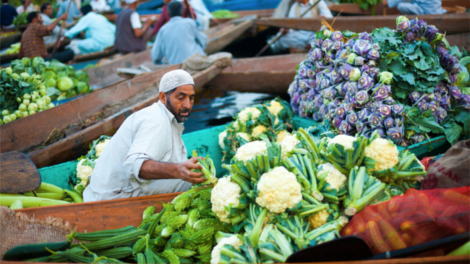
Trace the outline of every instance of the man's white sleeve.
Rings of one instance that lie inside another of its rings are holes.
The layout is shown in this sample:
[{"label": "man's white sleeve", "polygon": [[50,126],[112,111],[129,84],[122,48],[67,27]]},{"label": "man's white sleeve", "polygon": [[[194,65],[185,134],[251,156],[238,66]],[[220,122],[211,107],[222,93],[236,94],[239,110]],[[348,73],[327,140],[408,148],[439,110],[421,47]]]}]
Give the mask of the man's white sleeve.
[{"label": "man's white sleeve", "polygon": [[142,28],[142,23],[141,23],[139,14],[137,12],[133,12],[130,17],[130,19],[131,25],[133,29],[140,28]]},{"label": "man's white sleeve", "polygon": [[320,1],[318,5],[319,13],[319,15],[325,16],[325,18],[332,18],[333,16],[327,5],[324,1]]},{"label": "man's white sleeve", "polygon": [[156,39],[151,50],[151,57],[154,64],[161,64],[164,56],[162,51],[163,45],[161,38],[161,31],[162,33],[161,29],[157,34]]}]

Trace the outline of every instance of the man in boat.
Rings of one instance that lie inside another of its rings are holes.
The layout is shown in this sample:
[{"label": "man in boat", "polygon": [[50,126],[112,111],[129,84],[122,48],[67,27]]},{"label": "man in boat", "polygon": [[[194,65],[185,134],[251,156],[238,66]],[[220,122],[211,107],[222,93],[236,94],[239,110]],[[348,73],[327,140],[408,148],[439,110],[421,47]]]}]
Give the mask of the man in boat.
[{"label": "man in boat", "polygon": [[[43,25],[47,26],[53,22],[51,18],[53,11],[52,6],[48,3],[43,3],[40,9],[41,11],[41,16],[43,20]],[[60,31],[60,28],[61,27],[57,26],[52,30],[52,34],[44,37],[44,41],[46,45],[49,44],[54,43],[57,41],[57,37]],[[63,36],[66,32],[67,34],[67,29],[63,28],[61,34]]]},{"label": "man in boat", "polygon": [[[202,32],[198,30],[195,21],[189,18],[181,18],[183,7],[181,3],[177,1],[172,1],[168,5],[169,14],[171,18],[169,22],[163,26],[157,35],[156,39],[151,51],[152,61],[156,64],[161,64],[164,57],[168,64],[177,64],[182,62],[193,54],[198,53],[202,55],[206,55],[204,49],[207,44],[207,36]],[[178,35],[174,33],[178,31]]]},{"label": "man in boat", "polygon": [[18,16],[18,14],[16,10],[13,6],[9,5],[9,0],[3,0],[3,4],[0,8],[0,18],[1,28],[4,30],[8,30],[16,28],[13,24],[13,21],[16,16]]},{"label": "man in boat", "polygon": [[[161,12],[160,16],[157,22],[154,26],[152,32],[152,36],[156,35],[163,25],[165,25],[170,19],[171,18],[168,11],[168,4],[173,0],[164,0],[164,5]],[[190,8],[189,6],[189,12],[185,2],[183,2],[183,10],[182,17],[189,18],[191,18],[190,11],[192,15],[192,18],[197,18],[195,13],[191,6]]]},{"label": "man in boat", "polygon": [[190,6],[194,9],[196,14],[197,14],[197,21],[199,30],[204,31],[208,29],[209,29],[211,20],[217,24],[219,23],[218,20],[213,18],[213,16],[209,11],[202,0],[189,0],[189,2]]},{"label": "man in boat", "polygon": [[84,30],[87,39],[79,40],[72,40],[70,46],[75,54],[85,54],[102,51],[107,48],[112,46],[115,40],[116,26],[111,23],[103,16],[92,11],[91,5],[85,5],[80,9],[84,16],[80,19],[76,25],[69,29],[69,30],[64,36],[71,39]]},{"label": "man in boat", "polygon": [[30,12],[36,11],[33,5],[31,0],[23,0],[21,5],[17,7],[17,9],[16,10],[18,15],[19,15],[25,12],[29,13]]},{"label": "man in boat", "polygon": [[200,183],[205,180],[200,173],[192,172],[191,169],[203,169],[197,162],[197,158],[187,159],[187,151],[181,136],[184,129],[183,123],[188,119],[194,102],[195,93],[193,77],[182,69],[167,72],[162,78],[159,87],[159,102],[130,115],[124,122],[109,142],[99,157],[92,173],[90,183],[84,191],[83,196],[85,202],[115,199],[187,191],[192,184]]},{"label": "man in boat", "polygon": [[139,15],[136,10],[138,6],[138,0],[124,0],[128,6],[121,11],[118,16],[115,22],[116,26],[116,36],[114,45],[114,49],[118,52],[126,54],[132,52],[139,52],[145,50],[147,45],[146,44],[152,33],[150,27],[153,22],[150,18],[142,25]]},{"label": "man in boat", "polygon": [[69,1],[72,1],[68,13],[68,17],[66,21],[69,25],[70,24],[73,22],[73,18],[81,15],[81,14],[73,0],[64,0],[60,5],[58,10],[57,13],[57,17],[59,17],[64,14],[67,10],[68,4],[69,6]]},{"label": "man in boat", "polygon": [[[53,22],[47,26],[43,24],[42,18],[39,12],[30,12],[27,17],[28,25],[27,29],[23,33],[21,40],[21,44],[19,54],[19,58],[27,57],[32,58],[40,56],[46,60],[50,60],[52,59],[48,53],[43,37],[51,34],[53,30],[58,24],[61,21],[65,21],[67,18],[67,14],[64,14],[59,17]],[[67,49],[61,52],[57,52],[53,58],[56,59],[64,63],[72,60],[74,55],[72,50]]]},{"label": "man in boat", "polygon": [[92,0],[90,3],[91,6],[93,11],[96,12],[101,12],[108,11],[112,8],[107,4],[106,0]]},{"label": "man in boat", "polygon": [[[271,45],[271,49],[273,53],[280,53],[290,48],[292,48],[304,50],[309,48],[309,41],[314,32],[302,30],[296,30],[281,28],[280,32],[283,36],[277,41]],[[316,6],[312,8],[313,4],[316,3],[316,0],[296,0],[292,4],[288,10],[287,17],[290,18],[318,18],[320,17],[325,18],[329,18],[334,17],[324,1],[320,1]],[[302,16],[306,12],[306,14]]]},{"label": "man in boat", "polygon": [[383,0],[384,5],[388,4],[389,8],[397,7],[398,10],[403,14],[425,15],[426,14],[442,14],[447,12],[442,7],[442,0],[387,0]]}]

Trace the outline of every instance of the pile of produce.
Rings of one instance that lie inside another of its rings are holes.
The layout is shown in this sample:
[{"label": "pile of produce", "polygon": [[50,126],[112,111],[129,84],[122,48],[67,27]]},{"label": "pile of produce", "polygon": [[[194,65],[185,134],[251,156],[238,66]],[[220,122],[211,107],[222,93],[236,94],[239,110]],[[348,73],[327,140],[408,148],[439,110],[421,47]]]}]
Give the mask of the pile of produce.
[{"label": "pile of produce", "polygon": [[239,18],[239,15],[230,11],[231,10],[227,10],[221,9],[223,10],[217,10],[211,13],[212,14],[214,18],[221,19],[234,19]]},{"label": "pile of produce", "polygon": [[5,68],[0,71],[0,102],[2,114],[2,119],[0,124],[10,122],[22,117],[34,114],[48,109],[55,106],[51,101],[58,101],[75,96],[78,94],[88,93],[90,90],[88,83],[89,77],[85,71],[75,71],[72,66],[68,66],[57,61],[45,62],[40,56],[32,59],[28,58],[13,61],[10,67]]},{"label": "pile of produce", "polygon": [[11,32],[1,32],[0,35],[1,37],[5,37],[17,34],[19,33],[17,31],[13,31]]},{"label": "pile of produce", "polygon": [[300,64],[294,81],[290,86],[288,91],[291,97],[291,104],[295,113],[317,121],[327,120],[332,126],[332,130],[347,135],[357,134],[369,137],[376,132],[382,137],[391,139],[395,144],[405,146],[425,140],[427,133],[445,134],[449,143],[455,143],[462,134],[470,135],[470,95],[466,94],[458,86],[468,85],[468,73],[466,68],[460,65],[455,49],[447,49],[443,35],[433,26],[429,26],[422,20],[409,21],[404,17],[398,17],[397,22],[398,29],[394,31],[387,28],[375,29],[372,34],[333,31],[324,26],[315,35],[311,42],[312,48],[308,57]]},{"label": "pile of produce", "polygon": [[24,12],[19,15],[15,17],[12,23],[13,25],[18,26],[22,25],[26,25],[28,24],[27,19],[27,15],[28,17],[29,12]]},{"label": "pile of produce", "polygon": [[21,43],[15,43],[17,44],[12,44],[10,48],[6,51],[6,54],[12,54],[19,53],[21,45]]},{"label": "pile of produce", "polygon": [[378,4],[382,3],[382,0],[337,0],[334,2],[341,3],[353,3],[357,4],[360,8],[364,10],[369,10],[369,8],[374,16],[375,14],[375,6]]}]

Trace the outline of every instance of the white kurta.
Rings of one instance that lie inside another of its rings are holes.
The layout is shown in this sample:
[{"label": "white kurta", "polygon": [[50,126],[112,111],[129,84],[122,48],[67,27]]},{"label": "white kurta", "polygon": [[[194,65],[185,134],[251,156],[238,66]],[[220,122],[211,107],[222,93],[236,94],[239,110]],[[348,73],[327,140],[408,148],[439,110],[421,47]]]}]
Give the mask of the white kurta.
[{"label": "white kurta", "polygon": [[174,116],[162,103],[158,102],[129,116],[109,142],[98,159],[91,177],[90,183],[85,190],[83,196],[85,202],[142,196],[148,195],[179,192],[188,190],[192,184],[178,179],[154,180],[144,180],[139,177],[139,172],[144,161],[151,160],[162,162],[181,163],[187,159],[187,152],[181,136],[184,129],[183,123],[178,123]]}]

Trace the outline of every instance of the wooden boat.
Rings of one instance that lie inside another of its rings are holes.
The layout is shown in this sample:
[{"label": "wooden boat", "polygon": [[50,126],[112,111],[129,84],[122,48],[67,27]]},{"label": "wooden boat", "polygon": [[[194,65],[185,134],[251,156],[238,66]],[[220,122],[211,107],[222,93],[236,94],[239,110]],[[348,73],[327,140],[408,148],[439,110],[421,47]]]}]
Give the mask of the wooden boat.
[{"label": "wooden boat", "polygon": [[[384,16],[366,16],[359,19],[356,17],[341,17],[324,19],[336,30],[341,30],[339,31],[349,30],[355,32],[371,32],[376,28],[385,27],[396,28],[396,15],[388,15]],[[448,35],[453,34],[465,33],[470,31],[470,13],[456,13],[454,14],[432,15],[425,15],[419,16],[420,19],[424,19],[428,24],[434,25],[442,32],[446,32]],[[321,26],[321,19],[301,19],[279,18],[262,18],[256,20],[256,24],[259,25],[275,27],[296,29],[300,30],[317,31]],[[417,17],[409,15],[407,17],[410,19]]]},{"label": "wooden boat", "polygon": [[87,54],[82,54],[74,56],[74,58],[71,63],[75,63],[99,59],[110,56],[116,53],[113,46],[107,48],[102,51],[89,53]]},{"label": "wooden boat", "polygon": [[0,36],[0,49],[4,49],[9,47],[13,44],[19,42],[21,39],[21,32],[15,32],[14,34],[6,36]]},{"label": "wooden boat", "polygon": [[[10,62],[19,58],[19,53],[15,53],[11,54],[1,54],[0,57],[0,64],[4,64]],[[46,46],[48,53],[51,53],[53,51],[55,43],[50,43],[52,44],[47,44]],[[69,38],[65,41],[61,42],[60,47],[63,47],[69,44],[70,42]]]}]

